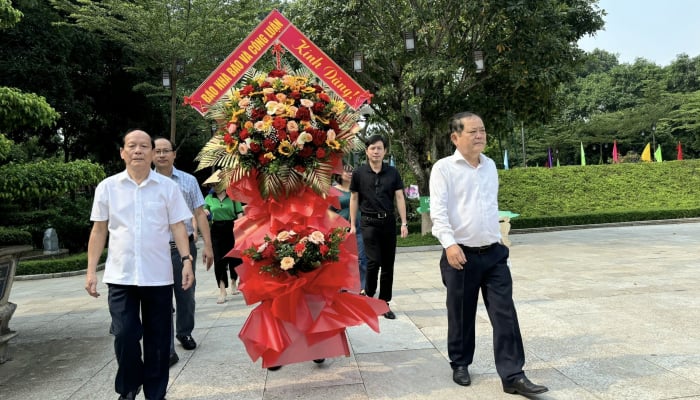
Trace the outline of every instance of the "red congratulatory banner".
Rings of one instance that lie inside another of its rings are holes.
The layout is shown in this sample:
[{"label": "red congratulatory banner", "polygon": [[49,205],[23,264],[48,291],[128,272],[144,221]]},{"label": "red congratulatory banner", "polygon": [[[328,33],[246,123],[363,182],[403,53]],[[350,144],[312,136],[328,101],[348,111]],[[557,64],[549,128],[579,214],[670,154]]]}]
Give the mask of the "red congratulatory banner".
[{"label": "red congratulatory banner", "polygon": [[279,40],[293,55],[303,63],[317,76],[328,85],[331,89],[354,109],[357,110],[364,102],[369,100],[372,95],[364,89],[333,61],[319,48],[297,29],[294,25],[290,25],[282,35]]},{"label": "red congratulatory banner", "polygon": [[245,74],[248,69],[272,46],[274,41],[292,24],[277,10],[273,10],[239,46],[229,55],[189,97],[185,97],[185,103],[190,105],[202,114],[206,111],[207,105],[214,103],[218,99]]},{"label": "red congratulatory banner", "polygon": [[198,88],[190,97],[185,97],[185,104],[189,104],[202,114],[206,112],[207,106],[217,101],[232,86],[239,81],[245,73],[277,40],[355,110],[371,98],[372,94],[365,90],[281,14],[277,10],[273,10],[256,28],[217,68]]}]

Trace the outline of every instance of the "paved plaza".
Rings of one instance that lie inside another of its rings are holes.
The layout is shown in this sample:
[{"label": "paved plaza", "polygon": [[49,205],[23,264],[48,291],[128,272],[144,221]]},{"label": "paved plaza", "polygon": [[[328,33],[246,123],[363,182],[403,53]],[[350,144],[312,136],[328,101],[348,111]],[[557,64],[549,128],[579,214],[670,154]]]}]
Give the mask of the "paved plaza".
[{"label": "paved plaza", "polygon": [[[527,355],[526,372],[534,382],[548,386],[550,391],[535,398],[585,400],[700,399],[700,221],[685,223],[598,228],[575,230],[512,234],[511,259],[516,304]],[[198,267],[196,350],[187,351],[176,345],[181,361],[172,368],[167,399],[265,399],[343,400],[348,399],[512,399],[523,398],[503,393],[494,367],[490,326],[483,304],[478,311],[476,359],[470,368],[472,385],[464,388],[453,383],[446,353],[446,326],[445,293],[438,270],[439,249],[397,253],[393,308],[398,318],[392,321],[380,317],[380,335],[365,326],[348,329],[351,357],[326,360],[325,364],[301,363],[270,372],[250,360],[237,335],[250,310],[239,296],[229,296],[225,305],[216,304],[217,292],[214,274]],[[93,300],[84,290],[84,274],[72,277],[15,281],[9,300],[18,305],[9,327],[20,334],[9,342],[12,360],[0,365],[0,400],[42,400],[117,399],[113,387],[116,365],[109,328],[106,285],[98,284],[102,297]]]}]

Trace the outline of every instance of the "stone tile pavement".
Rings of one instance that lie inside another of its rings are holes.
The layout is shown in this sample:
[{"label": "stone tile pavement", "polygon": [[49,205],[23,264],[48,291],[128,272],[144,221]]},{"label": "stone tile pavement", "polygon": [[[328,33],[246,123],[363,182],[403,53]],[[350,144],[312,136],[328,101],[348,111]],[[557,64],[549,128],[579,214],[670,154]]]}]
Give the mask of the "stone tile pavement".
[{"label": "stone tile pavement", "polygon": [[[612,227],[510,235],[514,293],[527,355],[526,372],[533,381],[549,386],[550,390],[539,399],[649,399],[700,399],[700,223]],[[238,399],[265,400],[288,399],[322,400],[345,399],[508,399],[516,397],[503,393],[493,363],[490,323],[482,305],[478,313],[476,358],[470,369],[473,382],[468,388],[454,385],[446,355],[446,313],[438,266],[440,250],[397,253],[394,308],[398,319],[391,321],[381,318],[381,335],[365,327],[350,328],[348,334],[352,350],[350,357],[327,360],[324,364],[300,363],[270,373],[249,359],[237,335],[250,309],[239,296],[230,296],[225,304],[217,305],[214,273],[198,270],[196,350],[188,352],[177,345],[181,361],[172,368],[167,399]],[[0,365],[0,400],[42,400],[117,399],[112,387],[116,366],[110,337],[105,285],[99,285],[103,296],[93,300],[83,289],[84,275],[63,278],[15,281],[10,299],[19,306],[9,325],[20,334],[9,342],[12,360]]]}]

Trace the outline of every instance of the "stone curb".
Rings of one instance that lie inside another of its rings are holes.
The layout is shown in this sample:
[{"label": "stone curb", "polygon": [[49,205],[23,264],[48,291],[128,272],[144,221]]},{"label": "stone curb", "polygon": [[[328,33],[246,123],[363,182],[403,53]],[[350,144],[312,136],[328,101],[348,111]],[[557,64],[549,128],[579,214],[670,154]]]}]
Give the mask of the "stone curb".
[{"label": "stone curb", "polygon": [[[14,281],[24,281],[45,279],[54,278],[69,277],[86,274],[87,269],[72,271],[53,273],[45,274],[23,275],[15,275]],[[104,264],[99,264],[96,271],[100,271],[104,269]]]}]

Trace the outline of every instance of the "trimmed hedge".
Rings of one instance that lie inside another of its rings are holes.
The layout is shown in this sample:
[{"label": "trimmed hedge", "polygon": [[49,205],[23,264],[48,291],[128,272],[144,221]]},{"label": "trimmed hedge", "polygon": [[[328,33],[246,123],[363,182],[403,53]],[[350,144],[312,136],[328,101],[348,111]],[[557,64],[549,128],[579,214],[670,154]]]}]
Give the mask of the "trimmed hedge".
[{"label": "trimmed hedge", "polygon": [[32,245],[32,235],[28,232],[24,230],[18,228],[4,227],[0,226],[0,242],[3,246],[22,245]]},{"label": "trimmed hedge", "polygon": [[572,166],[549,168],[520,168],[500,171],[499,208],[521,214],[511,221],[512,229],[554,226],[580,225],[619,222],[700,217],[700,159],[657,163],[636,163],[608,165]]},{"label": "trimmed hedge", "polygon": [[[65,257],[35,260],[20,260],[17,267],[16,275],[27,275],[46,274],[71,271],[76,271],[85,270],[87,267],[87,253],[82,253]],[[106,260],[107,252],[105,251],[100,259],[100,263],[102,263]]]}]

